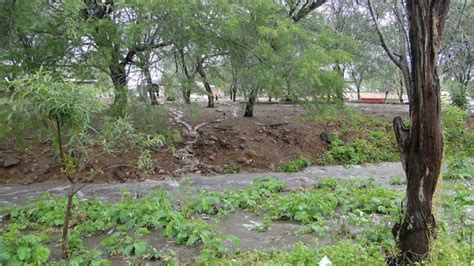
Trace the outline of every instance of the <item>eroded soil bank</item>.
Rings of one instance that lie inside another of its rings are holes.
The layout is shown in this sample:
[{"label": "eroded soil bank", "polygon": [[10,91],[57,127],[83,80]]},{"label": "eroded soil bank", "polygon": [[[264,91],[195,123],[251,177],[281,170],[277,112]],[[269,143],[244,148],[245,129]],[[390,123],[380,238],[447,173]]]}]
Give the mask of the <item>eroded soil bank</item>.
[{"label": "eroded soil bank", "polygon": [[[161,134],[180,134],[179,141],[169,143],[164,147],[151,153],[155,170],[146,179],[158,180],[179,177],[183,174],[278,171],[282,165],[303,155],[314,160],[320,158],[328,149],[330,145],[320,138],[321,134],[327,134],[338,132],[343,140],[350,140],[361,136],[340,125],[340,121],[327,121],[325,114],[318,112],[310,118],[308,110],[299,105],[274,103],[270,104],[264,103],[256,104],[254,118],[242,118],[244,103],[221,101],[216,104],[216,108],[204,108],[200,102],[189,106],[176,103],[165,103],[154,108],[149,115],[144,114],[151,110],[137,110],[132,119],[138,128],[142,127]],[[0,184],[27,184],[52,180],[64,180],[57,157],[51,149],[51,141],[46,139],[42,142],[33,144],[25,151],[18,149],[11,140],[0,143]],[[138,153],[115,153],[111,155],[102,152],[99,147],[92,147],[89,153],[94,156],[90,166],[102,170],[102,174],[93,176],[86,170],[77,175],[78,179],[88,182],[127,182],[145,179],[136,169]],[[350,106],[368,118],[373,118],[388,124],[395,115],[406,115],[407,105],[378,105],[356,104]]]}]

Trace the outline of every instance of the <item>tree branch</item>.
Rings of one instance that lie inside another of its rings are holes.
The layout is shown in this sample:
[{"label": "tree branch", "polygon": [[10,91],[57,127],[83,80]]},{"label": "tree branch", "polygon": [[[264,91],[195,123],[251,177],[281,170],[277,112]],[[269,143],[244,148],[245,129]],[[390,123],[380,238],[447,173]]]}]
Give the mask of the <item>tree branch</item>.
[{"label": "tree branch", "polygon": [[387,54],[397,67],[401,69],[402,71],[401,59],[396,57],[386,43],[383,34],[380,29],[374,10],[372,6],[371,0],[368,0],[368,4],[370,13],[373,21],[375,25],[375,28],[380,40],[381,44],[383,48]]},{"label": "tree branch", "polygon": [[119,64],[124,66],[131,63],[132,62],[134,57],[138,52],[142,52],[147,50],[150,49],[156,49],[164,47],[171,45],[171,43],[169,42],[159,42],[161,43],[153,44],[144,44],[140,45],[130,48],[123,60]]},{"label": "tree branch", "polygon": [[403,167],[406,169],[406,160],[405,160],[407,152],[409,141],[409,135],[410,129],[403,124],[403,120],[400,116],[396,116],[393,121],[393,125],[397,142],[400,155],[401,155]]},{"label": "tree branch", "polygon": [[296,14],[292,15],[294,11],[290,13],[290,15],[291,19],[295,22],[297,22],[304,18],[305,17],[311,12],[322,5],[328,1],[326,0],[317,0],[315,1],[313,0],[309,5],[307,1],[302,7]]}]

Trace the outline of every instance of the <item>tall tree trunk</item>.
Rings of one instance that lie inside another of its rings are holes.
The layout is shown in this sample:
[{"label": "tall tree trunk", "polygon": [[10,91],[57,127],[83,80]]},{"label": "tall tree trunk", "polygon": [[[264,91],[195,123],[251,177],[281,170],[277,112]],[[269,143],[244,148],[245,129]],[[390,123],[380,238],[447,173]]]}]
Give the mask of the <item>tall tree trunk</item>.
[{"label": "tall tree trunk", "polygon": [[[184,50],[182,49],[178,49],[180,56],[182,67],[184,71],[185,75],[188,80],[192,80],[194,75],[191,75],[186,65],[185,58]],[[191,102],[190,98],[191,94],[191,89],[186,86],[183,91],[183,97],[184,101],[186,104],[190,104]]]},{"label": "tall tree trunk", "polygon": [[294,96],[292,92],[291,84],[289,74],[290,76],[289,72],[284,78],[285,78],[285,82],[287,91],[285,102],[292,102],[294,99],[295,101]]},{"label": "tall tree trunk", "polygon": [[236,101],[237,87],[236,81],[231,87],[231,98],[234,103]]},{"label": "tall tree trunk", "polygon": [[258,88],[253,88],[250,93],[248,97],[248,102],[247,102],[244,114],[244,117],[253,117],[253,111],[254,105],[256,101],[258,93]]},{"label": "tall tree trunk", "polygon": [[438,50],[440,46],[441,34],[445,23],[449,5],[449,0],[407,0],[407,8],[409,16],[410,44],[410,52],[412,60],[412,70],[411,74],[412,86],[412,98],[410,102],[411,112],[411,123],[410,128],[405,127],[400,116],[394,119],[394,127],[403,166],[407,177],[406,208],[401,224],[396,224],[392,230],[402,255],[390,263],[404,264],[419,262],[429,254],[430,240],[434,237],[436,224],[432,211],[432,201],[440,172],[443,149],[443,140],[441,122],[440,85],[438,74]]},{"label": "tall tree trunk", "polygon": [[62,236],[62,257],[65,259],[69,257],[68,237],[69,233],[68,231],[69,229],[69,223],[71,219],[71,215],[72,209],[73,199],[75,194],[74,190],[75,188],[75,184],[71,182],[69,191],[67,195],[67,202],[64,219],[63,221]]},{"label": "tall tree trunk", "polygon": [[203,67],[203,63],[202,60],[198,60],[197,69],[197,71],[203,80],[204,86],[207,93],[208,101],[208,108],[213,108],[215,107],[214,102],[214,97],[211,86],[210,85],[207,79],[207,77]]},{"label": "tall tree trunk", "polygon": [[403,96],[403,91],[404,85],[403,85],[404,83],[402,78],[400,78],[399,81],[399,90],[397,90],[398,98],[399,96],[399,101],[400,103],[404,103]]},{"label": "tall tree trunk", "polygon": [[[409,67],[408,54],[407,49],[408,43],[405,29],[406,21],[403,15],[403,6],[401,0],[397,0],[395,4],[396,6],[396,14],[399,20],[398,27],[399,55],[400,53],[400,70],[403,78],[403,82],[402,87],[404,84],[407,94],[409,102],[413,97],[412,92],[413,94],[413,84],[411,78],[411,72]],[[403,95],[403,87],[401,90]]]},{"label": "tall tree trunk", "polygon": [[187,104],[191,104],[190,95],[191,97],[191,90],[189,89],[184,89],[183,94],[183,98],[185,103]]},{"label": "tall tree trunk", "polygon": [[361,80],[355,82],[357,92],[357,96],[359,102],[361,98],[361,85],[362,79],[359,79]]},{"label": "tall tree trunk", "polygon": [[147,88],[151,102],[152,105],[158,105],[158,101],[156,96],[152,80],[150,70],[149,72],[149,67],[148,65],[144,67],[144,73],[146,78],[147,84]]},{"label": "tall tree trunk", "polygon": [[361,95],[361,86],[363,78],[363,74],[361,73],[360,73],[357,75],[355,71],[351,71],[351,76],[354,83],[356,87],[357,93],[357,97],[359,102],[360,101]]},{"label": "tall tree trunk", "polygon": [[125,116],[126,112],[128,97],[127,75],[125,70],[125,66],[120,64],[116,65],[113,65],[109,67],[111,78],[113,82],[115,90],[115,96],[114,101],[111,107],[112,111],[115,116],[121,117]]}]

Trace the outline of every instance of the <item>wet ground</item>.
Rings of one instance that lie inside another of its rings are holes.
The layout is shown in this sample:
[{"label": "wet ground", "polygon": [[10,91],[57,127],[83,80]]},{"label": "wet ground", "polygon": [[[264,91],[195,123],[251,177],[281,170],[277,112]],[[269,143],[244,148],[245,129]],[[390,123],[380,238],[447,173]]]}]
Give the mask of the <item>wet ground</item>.
[{"label": "wet ground", "polygon": [[[403,170],[400,163],[381,163],[353,166],[322,166],[310,167],[301,172],[292,174],[278,172],[229,174],[221,175],[188,175],[179,180],[150,181],[123,183],[97,183],[85,184],[78,194],[79,198],[96,198],[109,202],[121,200],[123,191],[128,191],[135,195],[141,196],[159,189],[164,189],[177,199],[204,189],[211,191],[235,190],[250,187],[253,180],[264,177],[272,176],[285,182],[291,188],[305,188],[310,187],[319,179],[328,177],[345,179],[364,178],[373,178],[379,185],[402,190],[405,185],[390,186],[390,178],[397,177],[404,180]],[[228,247],[242,251],[269,250],[290,250],[295,243],[302,242],[309,246],[329,245],[332,241],[330,234],[326,236],[319,236],[314,233],[300,235],[295,233],[305,226],[289,221],[273,221],[268,229],[263,232],[258,232],[255,228],[263,223],[263,216],[256,213],[239,210],[229,215],[222,217],[200,217],[214,224],[220,235],[231,235],[240,239],[240,244],[228,243]],[[10,185],[0,187],[0,206],[26,204],[46,192],[58,196],[63,196],[68,192],[69,184],[65,182],[51,182],[38,183],[27,185]],[[173,250],[177,258],[182,262],[187,263],[198,255],[201,247],[197,245],[189,247],[179,246],[171,239],[164,237],[163,231],[153,231],[143,238],[158,250]],[[103,249],[99,242],[111,233],[85,237],[84,242],[87,247]],[[60,258],[60,246],[57,241],[52,241],[49,247],[52,251],[51,258]],[[126,265],[122,257],[106,257],[115,265]],[[328,221],[331,229],[337,231],[339,221]],[[352,233],[357,234],[357,228],[348,228]],[[56,236],[59,240],[59,231]]]}]

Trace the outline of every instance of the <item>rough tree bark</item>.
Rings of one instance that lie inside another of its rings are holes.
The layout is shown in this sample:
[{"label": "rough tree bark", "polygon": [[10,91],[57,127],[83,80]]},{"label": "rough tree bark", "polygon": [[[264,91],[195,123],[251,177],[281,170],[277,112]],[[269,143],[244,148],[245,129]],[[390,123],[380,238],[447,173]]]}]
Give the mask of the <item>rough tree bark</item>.
[{"label": "rough tree bark", "polygon": [[432,211],[432,200],[440,172],[443,149],[443,140],[441,122],[440,85],[438,74],[438,50],[440,46],[441,34],[445,23],[450,0],[407,0],[407,7],[409,18],[409,35],[412,72],[411,77],[413,88],[410,106],[412,111],[410,115],[411,123],[409,128],[405,127],[401,118],[397,116],[393,122],[402,163],[407,177],[406,208],[402,221],[394,226],[392,232],[397,240],[397,244],[401,252],[401,256],[388,262],[395,264],[405,264],[422,261],[429,254],[430,240],[434,237],[436,224]]},{"label": "rough tree bark", "polygon": [[206,74],[204,70],[203,64],[203,60],[198,60],[197,69],[197,71],[203,80],[204,85],[205,89],[208,94],[208,108],[213,108],[215,107],[214,102],[214,97],[211,86],[207,80],[207,78]]},{"label": "rough tree bark", "polygon": [[147,84],[147,88],[148,92],[151,102],[152,105],[158,105],[158,102],[153,85],[151,74],[149,68],[149,66],[148,65],[143,67],[144,72]]},{"label": "rough tree bark", "polygon": [[[184,51],[183,49],[178,49],[180,56],[181,62],[185,75],[188,80],[190,80],[193,78],[186,65]],[[186,104],[190,104],[191,103],[190,98],[191,94],[191,90],[189,88],[185,88],[183,91],[183,97]]]},{"label": "rough tree bark", "polygon": [[253,108],[257,98],[258,92],[258,88],[253,88],[250,93],[248,97],[248,102],[247,102],[244,114],[244,117],[253,117]]},{"label": "rough tree bark", "polygon": [[127,72],[126,74],[125,65],[121,64],[114,64],[109,66],[110,76],[114,85],[115,90],[115,94],[114,101],[111,107],[112,112],[116,116],[121,117],[125,116],[128,99]]},{"label": "rough tree bark", "polygon": [[235,102],[236,101],[237,87],[236,83],[233,83],[230,88],[230,97],[233,102]]},{"label": "rough tree bark", "polygon": [[325,3],[328,0],[321,0],[303,1],[300,0],[296,1],[292,1],[294,2],[290,7],[289,15],[291,19],[295,22],[299,21],[305,17],[311,12]]},{"label": "rough tree bark", "polygon": [[361,97],[361,85],[364,77],[362,73],[357,74],[356,71],[352,70],[350,73],[355,86],[356,86],[357,94],[358,101],[360,101]]}]

